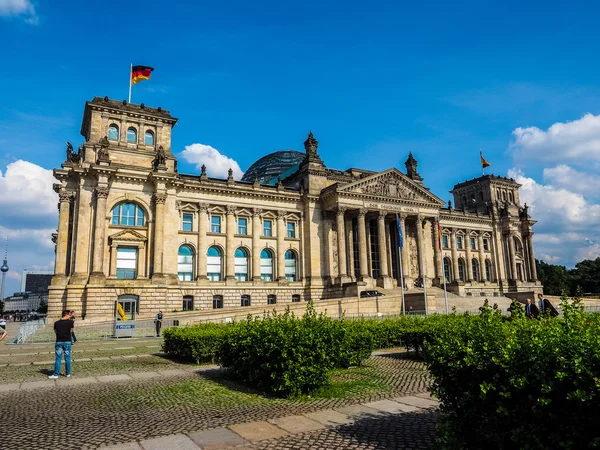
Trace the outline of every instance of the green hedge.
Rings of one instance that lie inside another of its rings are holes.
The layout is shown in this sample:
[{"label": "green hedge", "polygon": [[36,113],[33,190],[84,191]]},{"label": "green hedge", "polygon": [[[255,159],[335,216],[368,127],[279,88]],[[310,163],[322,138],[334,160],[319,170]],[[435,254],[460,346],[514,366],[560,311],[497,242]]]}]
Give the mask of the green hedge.
[{"label": "green hedge", "polygon": [[183,328],[173,327],[168,328],[163,331],[164,340],[162,348],[165,353],[170,356],[175,357],[187,362],[204,363],[214,363],[216,354],[220,347],[225,336],[230,332],[234,325],[230,324],[224,325],[210,323]]},{"label": "green hedge", "polygon": [[508,320],[490,308],[484,308],[481,315],[463,319],[460,326],[439,327],[428,339],[426,345],[426,361],[433,380],[432,392],[440,399],[443,418],[439,431],[441,448],[549,449],[582,449],[600,446],[600,433],[597,428],[600,418],[600,319],[598,315],[585,314],[578,304],[570,305],[563,300],[564,319],[531,320],[518,313]]}]

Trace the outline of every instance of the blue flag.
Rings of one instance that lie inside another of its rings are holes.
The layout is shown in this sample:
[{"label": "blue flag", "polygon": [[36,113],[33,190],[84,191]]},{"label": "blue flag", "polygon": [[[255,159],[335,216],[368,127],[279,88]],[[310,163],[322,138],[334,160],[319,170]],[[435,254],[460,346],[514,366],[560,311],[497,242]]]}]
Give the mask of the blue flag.
[{"label": "blue flag", "polygon": [[399,248],[402,249],[403,247],[403,241],[401,225],[400,219],[398,215],[397,216],[397,220],[398,234]]}]

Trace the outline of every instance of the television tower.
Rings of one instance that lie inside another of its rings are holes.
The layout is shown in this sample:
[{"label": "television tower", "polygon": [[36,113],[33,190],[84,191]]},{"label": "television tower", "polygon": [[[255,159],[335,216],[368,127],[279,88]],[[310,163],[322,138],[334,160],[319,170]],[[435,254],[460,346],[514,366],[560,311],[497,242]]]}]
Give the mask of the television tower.
[{"label": "television tower", "polygon": [[6,239],[5,254],[2,266],[0,268],[2,275],[0,291],[0,300],[4,300],[5,286],[5,282],[6,274],[9,270],[9,267],[7,261],[8,236]]}]

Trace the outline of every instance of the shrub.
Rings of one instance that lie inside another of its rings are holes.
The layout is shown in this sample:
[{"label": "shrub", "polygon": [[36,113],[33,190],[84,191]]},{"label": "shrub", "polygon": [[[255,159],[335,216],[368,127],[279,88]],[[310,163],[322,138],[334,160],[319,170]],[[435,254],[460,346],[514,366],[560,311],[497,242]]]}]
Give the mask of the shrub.
[{"label": "shrub", "polygon": [[229,324],[225,325],[215,324],[204,324],[194,326],[181,328],[173,327],[165,329],[163,333],[164,337],[164,341],[162,346],[163,350],[167,355],[179,358],[186,362],[205,363],[214,362],[216,353],[219,349],[224,338],[230,331],[234,325]]},{"label": "shrub", "polygon": [[440,443],[443,448],[547,449],[552,448],[580,449],[600,446],[600,438],[596,428],[600,415],[600,321],[599,315],[585,315],[577,302],[571,306],[563,299],[564,319],[544,318],[540,320],[531,320],[516,314],[509,320],[503,319],[497,310],[487,307],[479,315],[460,322],[460,326],[441,327],[426,340],[426,361],[433,378],[432,392],[441,400],[443,420],[439,428]]}]

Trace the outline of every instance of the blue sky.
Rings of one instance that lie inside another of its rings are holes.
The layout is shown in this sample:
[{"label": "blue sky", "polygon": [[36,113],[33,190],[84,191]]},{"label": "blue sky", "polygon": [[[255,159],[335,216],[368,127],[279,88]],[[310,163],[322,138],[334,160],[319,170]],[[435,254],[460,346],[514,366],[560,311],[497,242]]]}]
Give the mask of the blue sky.
[{"label": "blue sky", "polygon": [[[419,170],[434,193],[447,201],[453,184],[480,175],[478,152],[481,147],[495,174],[515,176],[524,186],[522,195],[539,221],[535,238],[537,257],[567,265],[599,255],[600,204],[597,192],[589,187],[599,181],[600,143],[600,103],[597,18],[599,6],[595,3],[470,1],[464,2],[323,1],[283,2],[266,1],[172,2],[147,1],[126,3],[16,0],[0,0],[0,42],[4,42],[0,75],[0,233],[10,235],[14,268],[9,291],[16,290],[21,268],[49,268],[53,257],[47,233],[56,227],[56,204],[44,190],[51,180],[46,169],[58,167],[64,158],[64,141],[81,144],[79,132],[84,102],[98,95],[126,99],[130,63],[154,66],[152,79],[133,86],[132,102],[167,108],[180,120],[174,131],[172,149],[176,156],[193,143],[212,147],[244,169],[265,153],[287,148],[300,149],[310,128],[320,142],[319,153],[330,168],[362,167],[378,171],[402,166],[410,150],[419,161]],[[180,172],[197,173],[196,162],[180,158]],[[223,160],[213,161],[206,155],[208,165],[216,176],[223,171]],[[39,236],[39,244],[29,245],[32,235]]]}]

